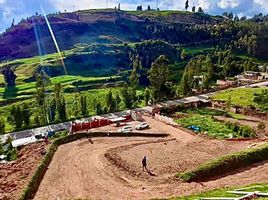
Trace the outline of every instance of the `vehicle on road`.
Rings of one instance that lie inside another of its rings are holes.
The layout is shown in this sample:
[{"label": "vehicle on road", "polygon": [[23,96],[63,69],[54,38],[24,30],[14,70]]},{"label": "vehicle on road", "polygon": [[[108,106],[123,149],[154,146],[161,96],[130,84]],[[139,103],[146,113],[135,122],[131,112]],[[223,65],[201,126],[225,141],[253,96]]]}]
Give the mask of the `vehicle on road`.
[{"label": "vehicle on road", "polygon": [[136,126],[135,127],[136,130],[141,130],[149,128],[150,126],[147,122],[143,122],[141,123]]},{"label": "vehicle on road", "polygon": [[123,133],[128,133],[133,131],[133,128],[130,126],[126,126],[122,128],[117,131]]}]

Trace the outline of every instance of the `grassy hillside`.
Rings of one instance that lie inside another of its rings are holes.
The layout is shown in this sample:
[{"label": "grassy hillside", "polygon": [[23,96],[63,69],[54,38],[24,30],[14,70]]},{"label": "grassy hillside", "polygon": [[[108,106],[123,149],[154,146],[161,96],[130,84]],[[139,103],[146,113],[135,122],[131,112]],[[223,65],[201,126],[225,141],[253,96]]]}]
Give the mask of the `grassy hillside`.
[{"label": "grassy hillside", "polygon": [[253,106],[258,107],[258,103],[257,105],[253,100],[254,100],[254,94],[258,93],[262,93],[260,92],[265,88],[239,88],[237,89],[231,89],[224,91],[220,92],[216,94],[212,97],[214,100],[227,101],[228,101],[228,97],[229,99],[231,95],[231,103],[232,105],[243,106]]},{"label": "grassy hillside", "polygon": [[[104,44],[120,44],[134,42],[139,42],[150,39],[157,40],[163,40],[175,44],[186,44],[190,42],[199,42],[211,39],[217,39],[212,36],[207,29],[201,26],[198,28],[198,32],[202,33],[202,37],[194,37],[196,33],[193,31],[189,31],[189,29],[196,29],[194,25],[201,25],[205,22],[208,24],[215,24],[223,19],[220,17],[213,17],[209,15],[179,11],[121,11],[110,9],[100,10],[86,10],[69,13],[70,12],[47,15],[61,50],[66,50],[74,48],[76,44],[82,43],[87,44],[97,43]],[[33,57],[41,53],[46,54],[55,53],[56,49],[44,19],[44,17],[38,15],[29,18],[10,28],[0,36],[1,49],[0,54],[0,60],[8,60],[18,58]]]}]

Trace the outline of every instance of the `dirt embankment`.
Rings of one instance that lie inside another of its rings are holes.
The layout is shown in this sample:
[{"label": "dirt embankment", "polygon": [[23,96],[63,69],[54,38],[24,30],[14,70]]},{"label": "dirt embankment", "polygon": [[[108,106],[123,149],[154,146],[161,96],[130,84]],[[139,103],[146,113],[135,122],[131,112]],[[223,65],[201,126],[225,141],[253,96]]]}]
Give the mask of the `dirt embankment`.
[{"label": "dirt embankment", "polygon": [[22,148],[19,152],[19,156],[17,160],[13,162],[4,164],[0,164],[0,199],[7,200],[13,200],[18,199],[22,191],[29,181],[34,173],[42,158],[41,152],[43,151],[45,147],[45,143],[38,143],[36,144],[30,145]]}]

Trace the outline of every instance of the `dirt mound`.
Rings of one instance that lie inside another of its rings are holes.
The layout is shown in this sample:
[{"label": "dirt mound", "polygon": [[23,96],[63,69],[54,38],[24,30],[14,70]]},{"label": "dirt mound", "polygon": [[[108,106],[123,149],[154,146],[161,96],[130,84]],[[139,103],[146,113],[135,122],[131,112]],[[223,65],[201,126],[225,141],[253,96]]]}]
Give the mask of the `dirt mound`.
[{"label": "dirt mound", "polygon": [[42,158],[41,152],[45,148],[45,144],[43,143],[38,143],[36,144],[30,145],[22,148],[19,151],[18,159],[16,161],[8,163],[2,164],[0,164],[0,199],[6,199],[4,200],[14,199],[18,199],[19,196],[24,188],[27,184],[40,162]]}]

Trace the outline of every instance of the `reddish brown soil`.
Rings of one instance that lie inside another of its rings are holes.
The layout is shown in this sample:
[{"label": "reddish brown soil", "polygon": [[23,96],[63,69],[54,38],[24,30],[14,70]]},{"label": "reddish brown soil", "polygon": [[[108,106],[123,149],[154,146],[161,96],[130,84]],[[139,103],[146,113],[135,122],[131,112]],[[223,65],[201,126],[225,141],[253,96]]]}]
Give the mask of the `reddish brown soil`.
[{"label": "reddish brown soil", "polygon": [[44,143],[36,143],[38,144],[33,144],[22,148],[19,152],[19,156],[17,160],[16,161],[4,164],[0,164],[0,199],[7,200],[13,200],[18,199],[23,190],[26,186],[28,182],[31,178],[40,162],[42,158],[41,151],[44,149],[45,145]]},{"label": "reddish brown soil", "polygon": [[[222,186],[232,186],[250,184],[250,183],[267,181],[267,175],[261,175],[268,172],[267,166],[262,164],[257,168],[250,169],[248,176],[245,171],[241,171],[234,175],[227,176],[216,181],[211,181],[204,183],[184,183],[174,178],[175,172],[191,169],[208,160],[233,152],[246,148],[254,143],[254,141],[239,142],[217,141],[195,136],[173,127],[161,123],[150,118],[146,118],[152,127],[152,129],[162,133],[168,133],[172,136],[166,139],[148,138],[103,138],[93,139],[93,145],[87,140],[78,141],[61,146],[56,153],[34,199],[46,200],[49,199],[75,199],[79,198],[98,199],[150,199],[156,197],[161,198],[165,197],[186,195]],[[152,173],[151,175],[141,169],[141,160],[144,155],[148,155],[148,166]],[[258,169],[261,172],[256,179]],[[248,178],[243,179],[244,175]]]}]

